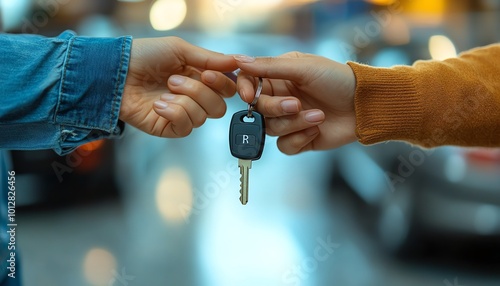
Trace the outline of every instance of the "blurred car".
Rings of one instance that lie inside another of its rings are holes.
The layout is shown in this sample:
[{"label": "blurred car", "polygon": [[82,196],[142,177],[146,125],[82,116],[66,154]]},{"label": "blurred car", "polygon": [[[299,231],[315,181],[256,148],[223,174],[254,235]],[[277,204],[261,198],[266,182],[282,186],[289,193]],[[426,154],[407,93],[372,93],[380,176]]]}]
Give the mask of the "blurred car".
[{"label": "blurred car", "polygon": [[451,247],[462,254],[473,252],[477,254],[484,248],[485,256],[495,247],[500,247],[500,149],[494,149],[443,147],[432,149],[424,149],[404,143],[392,142],[370,146],[362,146],[356,143],[341,148],[336,157],[336,165],[337,175],[347,184],[364,206],[361,215],[382,244],[391,252],[402,257],[413,256],[432,255]]},{"label": "blurred car", "polygon": [[113,176],[114,150],[112,141],[101,140],[85,144],[66,156],[59,156],[52,150],[22,151],[11,151],[13,168],[16,172],[16,187],[18,191],[16,195],[16,206],[30,206],[44,204],[54,205],[93,200],[98,197],[104,197],[117,194]]}]

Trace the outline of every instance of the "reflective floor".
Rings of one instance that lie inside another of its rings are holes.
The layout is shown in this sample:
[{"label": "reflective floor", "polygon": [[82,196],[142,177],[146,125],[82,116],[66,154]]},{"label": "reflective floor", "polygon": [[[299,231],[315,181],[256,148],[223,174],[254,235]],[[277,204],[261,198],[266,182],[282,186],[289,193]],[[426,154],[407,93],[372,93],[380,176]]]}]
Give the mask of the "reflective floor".
[{"label": "reflective floor", "polygon": [[227,115],[222,120],[211,120],[187,138],[174,140],[153,138],[129,128],[124,138],[116,142],[117,161],[116,174],[120,190],[120,198],[110,199],[75,206],[40,210],[20,210],[18,217],[18,240],[23,260],[23,277],[26,285],[74,286],[87,285],[275,285],[374,285],[439,285],[443,286],[500,285],[500,277],[475,273],[452,265],[431,266],[427,263],[406,263],[395,259],[383,250],[356,219],[358,210],[344,186],[331,184],[335,152],[321,152],[290,156],[283,155],[277,150],[274,138],[268,138],[262,159],[254,163],[250,175],[250,193],[248,206],[239,204],[239,173],[236,160],[229,154],[226,129],[233,112],[245,108],[239,99],[230,99]]}]

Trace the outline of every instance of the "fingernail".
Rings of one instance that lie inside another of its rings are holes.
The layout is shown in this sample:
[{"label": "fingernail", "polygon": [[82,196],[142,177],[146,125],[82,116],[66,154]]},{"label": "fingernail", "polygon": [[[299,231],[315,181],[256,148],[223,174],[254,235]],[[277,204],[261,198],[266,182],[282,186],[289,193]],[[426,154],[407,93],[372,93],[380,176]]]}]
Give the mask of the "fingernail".
[{"label": "fingernail", "polygon": [[245,55],[236,55],[232,57],[237,61],[241,62],[242,63],[251,63],[255,62],[255,59],[256,58]]},{"label": "fingernail", "polygon": [[305,130],[305,134],[308,136],[312,136],[317,134],[318,132],[319,134],[319,130],[318,127],[314,126],[316,127],[312,127]]},{"label": "fingernail", "polygon": [[293,100],[285,100],[281,102],[281,107],[284,112],[289,113],[295,113],[299,112],[299,109],[297,101]]},{"label": "fingernail", "polygon": [[311,111],[305,115],[305,120],[310,123],[316,123],[320,122],[324,120],[324,116],[323,112],[319,111]]},{"label": "fingernail", "polygon": [[242,97],[245,102],[247,102],[247,97],[245,92],[243,91],[245,90],[241,90],[239,93],[241,97]]},{"label": "fingernail", "polygon": [[216,74],[212,72],[205,72],[204,74],[204,78],[207,83],[214,83],[216,80]]},{"label": "fingernail", "polygon": [[176,75],[174,75],[169,78],[169,82],[173,85],[181,85],[187,80],[184,77]]},{"label": "fingernail", "polygon": [[164,110],[165,109],[168,107],[168,103],[161,101],[155,101],[154,104],[154,106],[158,109]]}]

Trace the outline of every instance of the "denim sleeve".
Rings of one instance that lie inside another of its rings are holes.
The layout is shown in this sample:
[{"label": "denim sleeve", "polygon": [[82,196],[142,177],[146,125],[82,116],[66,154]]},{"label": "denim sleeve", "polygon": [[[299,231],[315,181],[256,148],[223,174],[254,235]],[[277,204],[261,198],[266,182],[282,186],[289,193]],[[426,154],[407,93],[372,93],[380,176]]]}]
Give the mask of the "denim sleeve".
[{"label": "denim sleeve", "polygon": [[80,145],[90,141],[118,136],[122,133],[123,125],[118,119],[122,95],[128,69],[132,41],[132,37],[106,38],[77,37],[73,32],[67,31],[54,38],[31,35],[14,35],[0,34],[0,149],[25,150],[52,149],[61,155],[67,154]]}]

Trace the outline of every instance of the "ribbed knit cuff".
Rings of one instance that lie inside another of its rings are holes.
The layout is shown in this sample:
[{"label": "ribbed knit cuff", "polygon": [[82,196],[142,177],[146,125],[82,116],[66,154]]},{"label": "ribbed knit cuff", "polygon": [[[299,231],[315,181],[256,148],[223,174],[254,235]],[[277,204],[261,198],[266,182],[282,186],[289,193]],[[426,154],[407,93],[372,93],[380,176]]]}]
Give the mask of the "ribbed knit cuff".
[{"label": "ribbed knit cuff", "polygon": [[356,121],[356,134],[361,144],[373,144],[390,140],[398,140],[413,141],[420,132],[422,123],[423,109],[421,102],[422,98],[418,94],[414,80],[411,75],[410,69],[405,67],[391,68],[381,68],[373,67],[352,62],[346,63],[351,67],[356,77],[355,105]]}]

